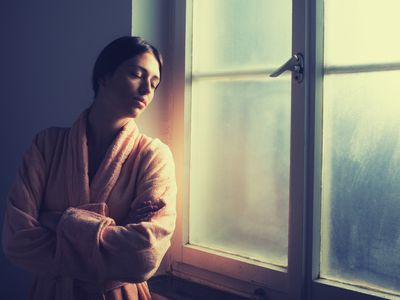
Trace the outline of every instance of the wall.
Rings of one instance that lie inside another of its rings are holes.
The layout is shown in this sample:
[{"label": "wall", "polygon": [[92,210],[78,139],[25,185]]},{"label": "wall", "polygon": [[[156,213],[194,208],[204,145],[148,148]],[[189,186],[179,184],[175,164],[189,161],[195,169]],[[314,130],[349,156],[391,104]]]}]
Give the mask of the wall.
[{"label": "wall", "polygon": [[162,54],[164,62],[162,76],[162,82],[155,95],[154,100],[146,112],[137,121],[139,127],[149,135],[154,137],[158,137],[171,146],[171,132],[173,101],[171,88],[173,77],[173,60],[171,51],[173,42],[172,35],[174,0],[133,0],[133,6],[132,29],[132,35],[141,36],[155,46]]},{"label": "wall", "polygon": [[[105,0],[65,1],[43,0],[36,1],[2,0],[0,4],[0,93],[1,106],[0,111],[0,222],[2,223],[6,196],[12,182],[23,151],[27,148],[35,133],[48,126],[69,126],[81,111],[91,103],[92,97],[90,82],[91,71],[97,54],[106,43],[119,36],[131,34],[131,24],[132,4],[129,0],[109,1]],[[27,299],[31,278],[24,272],[11,265],[0,251],[0,294],[2,299]]]}]

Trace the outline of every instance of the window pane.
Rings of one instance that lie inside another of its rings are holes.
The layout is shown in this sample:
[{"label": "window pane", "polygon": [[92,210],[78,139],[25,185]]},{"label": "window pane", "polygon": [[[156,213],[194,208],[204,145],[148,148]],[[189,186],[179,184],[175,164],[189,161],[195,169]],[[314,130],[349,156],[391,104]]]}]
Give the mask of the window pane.
[{"label": "window pane", "polygon": [[330,65],[348,65],[393,62],[400,62],[400,41],[398,32],[400,27],[400,17],[399,19],[400,4],[400,0],[383,0],[377,1],[355,0],[325,0],[324,4],[325,8],[324,16],[325,22],[325,64]]},{"label": "window pane", "polygon": [[367,286],[375,286],[400,292],[400,144],[400,106],[399,95],[400,71],[386,72],[325,76],[324,81],[323,149],[322,232],[321,277]]},{"label": "window pane", "polygon": [[252,70],[279,66],[291,56],[291,0],[248,0],[193,0],[193,45],[192,70],[194,74],[209,73],[247,71],[247,77],[236,77],[236,81],[221,77],[217,80],[211,80],[200,76],[194,77],[192,88],[190,195],[189,239],[190,243],[281,266],[287,266],[288,222],[290,95],[290,81],[289,76],[273,80],[268,80],[268,75],[250,78]]},{"label": "window pane", "polygon": [[258,81],[198,81],[193,86],[192,145],[190,211],[190,243],[224,251],[246,257],[283,266],[287,266],[288,220],[290,98],[290,79],[285,79]]},{"label": "window pane", "polygon": [[216,70],[223,70],[278,67],[291,56],[291,0],[245,0],[195,0],[194,4],[193,19],[193,72],[212,72]]}]

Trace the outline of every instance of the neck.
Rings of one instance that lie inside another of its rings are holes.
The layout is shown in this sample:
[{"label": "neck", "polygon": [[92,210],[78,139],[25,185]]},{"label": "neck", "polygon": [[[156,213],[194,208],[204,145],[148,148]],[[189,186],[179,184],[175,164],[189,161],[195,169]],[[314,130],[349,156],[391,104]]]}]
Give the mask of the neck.
[{"label": "neck", "polygon": [[121,116],[117,114],[103,105],[102,106],[102,102],[96,99],[90,108],[88,115],[88,128],[87,132],[88,138],[88,142],[94,146],[108,146],[112,141],[121,128],[130,121],[130,118]]}]

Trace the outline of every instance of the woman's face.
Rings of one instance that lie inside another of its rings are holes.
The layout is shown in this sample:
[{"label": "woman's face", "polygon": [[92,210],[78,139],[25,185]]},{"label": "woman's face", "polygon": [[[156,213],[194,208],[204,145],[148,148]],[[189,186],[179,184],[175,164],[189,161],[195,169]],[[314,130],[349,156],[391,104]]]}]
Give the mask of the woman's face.
[{"label": "woman's face", "polygon": [[118,66],[114,73],[103,81],[102,87],[107,96],[110,100],[113,108],[118,110],[123,114],[127,114],[132,117],[136,118],[142,113],[151,102],[153,98],[155,90],[160,81],[160,70],[158,62],[152,53],[146,52],[127,60]]}]

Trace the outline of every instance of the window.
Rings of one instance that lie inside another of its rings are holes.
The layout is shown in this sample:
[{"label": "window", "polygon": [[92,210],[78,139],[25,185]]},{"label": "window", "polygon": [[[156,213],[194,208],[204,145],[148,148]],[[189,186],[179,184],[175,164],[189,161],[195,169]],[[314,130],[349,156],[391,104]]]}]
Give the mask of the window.
[{"label": "window", "polygon": [[[266,75],[291,54],[291,0],[275,2],[262,0],[251,1],[231,0],[218,1],[202,0],[193,2],[192,66],[190,146],[190,176],[189,233],[188,240],[189,244],[216,250],[252,260],[273,264],[283,267],[287,267],[289,180],[290,101],[290,77],[286,76],[279,80],[273,80]],[[252,16],[252,20],[240,21],[243,15]],[[275,11],[287,12],[277,17]],[[272,25],[282,28],[278,33]]]},{"label": "window", "polygon": [[400,2],[392,0],[378,2],[366,1],[325,0],[325,28],[322,143],[322,229],[321,252],[321,277],[396,294],[400,293],[400,222],[398,217],[400,212],[400,104],[399,99],[400,69],[400,42],[394,38],[400,25],[400,21],[395,12],[400,9]]},{"label": "window", "polygon": [[[248,0],[175,0],[165,30],[172,30],[173,42],[162,37],[169,52],[172,80],[169,84],[174,114],[171,126],[180,188],[177,234],[171,252],[173,274],[249,297],[261,288],[269,299],[375,299],[379,298],[398,299],[400,295],[400,190],[400,107],[397,87],[400,83],[400,43],[396,37],[400,21],[396,15],[400,7],[397,0],[368,1],[354,0]],[[273,80],[267,76],[296,53],[302,53],[305,59],[304,80],[299,84],[288,72]],[[165,9],[165,0],[159,0]]]}]

